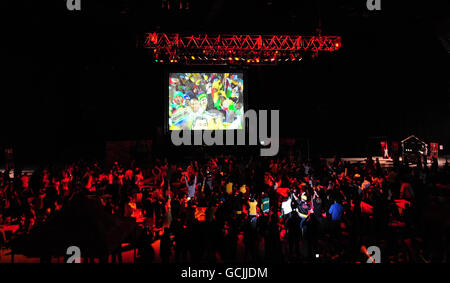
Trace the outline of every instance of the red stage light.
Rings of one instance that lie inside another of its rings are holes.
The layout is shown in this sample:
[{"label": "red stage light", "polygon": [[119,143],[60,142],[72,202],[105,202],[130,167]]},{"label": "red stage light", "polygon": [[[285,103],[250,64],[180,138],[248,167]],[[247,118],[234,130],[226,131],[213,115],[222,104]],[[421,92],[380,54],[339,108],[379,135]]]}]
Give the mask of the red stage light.
[{"label": "red stage light", "polygon": [[145,42],[145,47],[153,50],[155,57],[158,56],[168,58],[181,55],[190,57],[193,60],[198,60],[197,53],[208,54],[207,62],[212,63],[213,59],[220,60],[226,60],[228,56],[237,61],[256,62],[253,60],[248,61],[249,57],[257,55],[262,56],[255,60],[258,64],[261,60],[268,61],[277,61],[276,59],[296,61],[298,55],[304,52],[310,52],[314,55],[322,51],[335,51],[341,47],[340,37],[336,36],[311,36],[289,35],[255,35],[235,34],[215,35],[201,34],[185,36],[178,34],[154,33],[148,33]]},{"label": "red stage light", "polygon": [[[341,47],[340,37],[336,36],[311,36],[289,35],[243,35],[245,34],[217,35],[199,34],[186,36],[178,34],[154,33],[148,33],[145,42],[145,47],[152,49],[156,57],[169,59],[173,56],[186,56],[198,61],[197,54],[201,53],[209,56],[206,61],[210,63],[220,60],[228,60],[233,61],[233,57],[237,61],[247,62],[274,61],[277,59],[288,61],[298,61],[298,55],[304,52],[310,52],[314,55],[322,51],[335,51]],[[256,59],[248,60],[254,56],[260,56]]]}]

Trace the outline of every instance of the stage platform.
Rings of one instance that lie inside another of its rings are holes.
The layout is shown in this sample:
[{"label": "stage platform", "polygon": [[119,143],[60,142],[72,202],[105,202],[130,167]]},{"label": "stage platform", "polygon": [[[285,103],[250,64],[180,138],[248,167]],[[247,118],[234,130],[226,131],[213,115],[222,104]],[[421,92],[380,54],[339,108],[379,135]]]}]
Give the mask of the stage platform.
[{"label": "stage platform", "polygon": [[[393,160],[391,159],[386,159],[380,156],[375,156],[371,158],[375,161],[377,157],[378,158],[382,167],[385,168],[392,168],[393,166]],[[366,159],[366,157],[342,157],[341,160],[344,161],[348,161],[352,164],[361,163],[365,163]],[[443,156],[445,157],[439,157],[438,160],[438,164],[439,168],[444,166],[446,161],[449,157],[447,156]],[[329,163],[333,162],[334,158],[325,158],[325,160]],[[409,166],[413,167],[417,166],[414,163]],[[428,162],[428,166],[431,166],[431,161],[429,164]],[[402,161],[402,159],[400,156],[400,161]]]}]

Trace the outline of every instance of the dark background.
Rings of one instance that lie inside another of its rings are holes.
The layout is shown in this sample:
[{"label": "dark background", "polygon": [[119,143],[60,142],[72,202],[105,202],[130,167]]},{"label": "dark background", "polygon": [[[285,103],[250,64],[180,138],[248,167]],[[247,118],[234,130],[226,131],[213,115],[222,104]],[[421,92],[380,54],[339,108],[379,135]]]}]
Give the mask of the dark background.
[{"label": "dark background", "polygon": [[321,55],[315,60],[306,60],[294,65],[248,67],[249,109],[279,109],[281,117],[281,136],[308,138],[315,152],[324,155],[335,154],[361,156],[370,137],[386,136],[390,140],[400,140],[413,134],[428,142],[438,142],[447,146],[450,140],[449,11],[449,1],[382,1],[382,11],[367,11],[365,0],[312,1],[292,1],[234,0],[208,1],[190,0],[190,11],[177,10],[177,1],[172,1],[172,10],[161,9],[161,1],[82,0],[82,11],[67,11],[65,0],[2,1],[2,78],[0,147],[14,146],[16,157],[26,164],[46,160],[71,158],[84,155],[101,155],[104,151],[104,142],[108,140],[151,139],[157,135],[157,127],[163,127],[165,108],[164,83],[165,66],[153,64],[148,52],[137,43],[145,32],[210,32],[291,33],[314,35],[319,25],[324,35],[341,35],[343,48],[336,52]]}]

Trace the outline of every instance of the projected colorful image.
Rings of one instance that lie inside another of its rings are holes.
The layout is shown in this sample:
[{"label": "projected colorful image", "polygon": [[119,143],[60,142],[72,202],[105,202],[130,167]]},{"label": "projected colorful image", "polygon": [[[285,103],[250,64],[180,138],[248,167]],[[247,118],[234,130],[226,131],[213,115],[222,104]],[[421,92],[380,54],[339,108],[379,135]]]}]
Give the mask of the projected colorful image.
[{"label": "projected colorful image", "polygon": [[215,130],[242,129],[242,116],[244,112],[243,90],[244,90],[243,73],[169,73],[169,130]]}]

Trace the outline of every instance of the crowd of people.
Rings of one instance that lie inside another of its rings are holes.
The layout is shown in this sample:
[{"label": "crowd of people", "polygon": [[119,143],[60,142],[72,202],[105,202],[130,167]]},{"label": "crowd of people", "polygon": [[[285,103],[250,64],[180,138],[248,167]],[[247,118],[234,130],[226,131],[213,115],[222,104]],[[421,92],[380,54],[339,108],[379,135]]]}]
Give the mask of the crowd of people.
[{"label": "crowd of people", "polygon": [[[63,207],[74,193],[81,192],[97,195],[108,212],[143,220],[146,238],[140,239],[139,260],[152,263],[156,257],[151,244],[159,239],[159,256],[162,262],[331,262],[364,262],[371,259],[363,247],[376,246],[382,249],[382,262],[413,262],[446,261],[449,229],[444,222],[426,212],[429,208],[446,201],[450,178],[448,162],[440,169],[436,162],[413,167],[397,164],[392,168],[383,168],[378,159],[369,158],[363,163],[351,164],[336,157],[332,163],[321,159],[304,161],[291,155],[275,158],[222,156],[191,161],[173,162],[157,159],[151,167],[143,169],[135,166],[125,167],[117,162],[108,168],[97,162],[79,162],[64,166],[39,169],[30,174],[18,172],[12,177],[7,170],[0,177],[0,224],[19,224],[19,233],[27,233],[45,221]],[[164,233],[151,233],[154,229]]]}]

